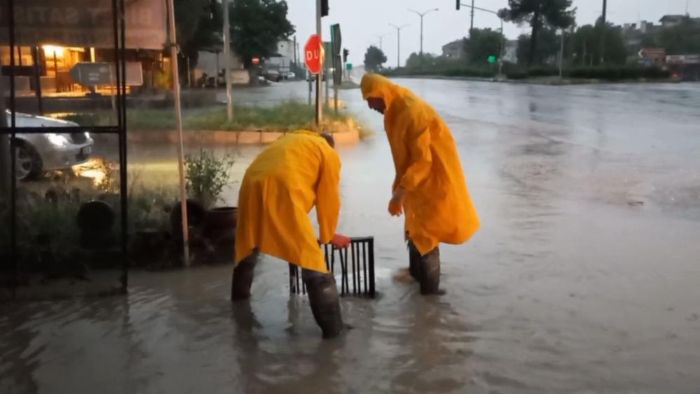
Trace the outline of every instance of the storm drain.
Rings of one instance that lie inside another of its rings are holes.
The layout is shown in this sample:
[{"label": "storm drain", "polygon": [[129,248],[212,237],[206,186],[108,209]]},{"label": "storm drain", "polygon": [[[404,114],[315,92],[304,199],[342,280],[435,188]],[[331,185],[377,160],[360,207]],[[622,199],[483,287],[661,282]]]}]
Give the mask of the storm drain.
[{"label": "storm drain", "polygon": [[[344,249],[337,249],[329,244],[323,245],[327,269],[337,277],[338,269],[340,273],[340,279],[339,288],[341,296],[375,297],[374,237],[359,237],[353,238],[348,248]],[[306,289],[301,277],[301,270],[297,265],[289,264],[289,285],[291,294],[306,294]]]}]

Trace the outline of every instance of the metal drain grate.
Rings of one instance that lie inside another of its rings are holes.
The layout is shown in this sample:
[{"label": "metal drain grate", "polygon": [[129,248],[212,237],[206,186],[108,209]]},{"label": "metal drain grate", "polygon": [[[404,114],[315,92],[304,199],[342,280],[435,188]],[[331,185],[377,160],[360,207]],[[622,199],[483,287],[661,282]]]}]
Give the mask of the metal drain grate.
[{"label": "metal drain grate", "polygon": [[[327,269],[335,275],[339,268],[341,276],[339,288],[341,296],[354,296],[375,298],[375,286],[374,245],[374,237],[353,238],[349,247],[345,249],[337,249],[329,244],[321,245],[324,250]],[[291,294],[306,294],[306,290],[301,277],[301,269],[297,266],[289,263],[289,285]],[[335,265],[337,261],[339,266]]]}]

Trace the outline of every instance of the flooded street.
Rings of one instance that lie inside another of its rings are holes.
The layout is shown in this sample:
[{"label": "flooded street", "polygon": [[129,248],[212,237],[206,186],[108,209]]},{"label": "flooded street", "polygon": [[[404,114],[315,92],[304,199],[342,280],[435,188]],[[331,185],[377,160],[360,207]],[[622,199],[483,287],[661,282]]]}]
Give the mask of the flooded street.
[{"label": "flooded street", "polygon": [[[403,219],[391,218],[386,211],[394,170],[380,115],[367,110],[358,90],[342,90],[340,97],[376,134],[357,146],[341,146],[343,206],[339,231],[352,236],[375,236],[378,299],[342,299],[344,320],[354,327],[339,340],[322,341],[305,297],[289,296],[286,264],[268,257],[257,267],[250,305],[232,305],[228,298],[232,265],[163,272],[131,272],[127,296],[0,305],[0,393],[490,393],[700,393],[700,93],[699,84],[627,84],[560,87],[414,79],[402,81],[434,106],[451,127],[460,151],[468,185],[482,221],[482,228],[467,245],[441,247],[443,297],[421,297],[417,284],[404,280],[400,269],[409,266],[402,233]],[[130,146],[131,176],[145,186],[171,186],[177,183],[174,147]],[[273,87],[235,91],[238,101],[262,104],[307,96],[306,83],[284,83]],[[237,204],[238,180],[261,147],[253,146],[204,147],[234,155],[233,183],[226,193],[226,204]]]}]

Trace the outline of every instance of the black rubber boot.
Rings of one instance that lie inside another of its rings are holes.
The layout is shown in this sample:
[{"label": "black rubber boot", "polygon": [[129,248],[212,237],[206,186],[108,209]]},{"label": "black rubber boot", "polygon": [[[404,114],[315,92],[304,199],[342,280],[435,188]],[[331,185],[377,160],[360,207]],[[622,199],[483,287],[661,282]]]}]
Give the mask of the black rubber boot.
[{"label": "black rubber boot", "polygon": [[421,262],[421,258],[420,254],[413,243],[410,240],[407,242],[409,254],[409,270],[410,274],[416,281],[420,282],[420,276],[421,268],[420,270]]},{"label": "black rubber boot", "polygon": [[420,257],[420,274],[421,278],[420,280],[421,294],[426,295],[443,294],[439,289],[440,277],[440,257],[439,248],[436,247],[435,249]]},{"label": "black rubber boot", "polygon": [[255,266],[257,259],[257,254],[252,254],[235,266],[233,271],[231,293],[231,300],[234,301],[249,299],[251,295],[250,291],[253,279]]},{"label": "black rubber boot", "polygon": [[315,320],[322,330],[323,334],[323,338],[327,339],[336,337],[341,333],[344,327],[339,302],[339,297],[334,277],[330,274],[324,274],[322,275],[304,275],[304,282],[307,288],[311,309]]}]

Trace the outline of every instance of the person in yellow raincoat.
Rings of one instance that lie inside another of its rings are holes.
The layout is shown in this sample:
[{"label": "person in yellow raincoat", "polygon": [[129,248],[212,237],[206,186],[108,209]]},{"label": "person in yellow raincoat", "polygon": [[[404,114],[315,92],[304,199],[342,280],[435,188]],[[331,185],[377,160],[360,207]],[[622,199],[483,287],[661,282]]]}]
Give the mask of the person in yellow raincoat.
[{"label": "person in yellow raincoat", "polygon": [[405,212],[405,231],[407,236],[409,252],[409,269],[413,277],[420,282],[421,294],[439,294],[439,278],[440,274],[439,243],[459,244],[465,242],[478,230],[480,223],[476,210],[468,193],[465,178],[454,139],[447,125],[432,107],[408,89],[400,86],[379,75],[366,73],[361,82],[361,91],[370,108],[384,114],[384,125],[391,148],[396,174],[392,187],[392,196],[388,209],[391,215],[398,216]]},{"label": "person in yellow raincoat", "polygon": [[[341,162],[335,150],[332,135],[300,130],[289,134],[276,141],[259,154],[246,171],[240,190],[236,235],[235,256],[236,265],[233,274],[231,295],[232,301],[249,299],[257,253],[263,253],[279,258],[302,268],[302,278],[308,291],[312,312],[325,337],[329,338],[338,335],[343,327],[335,279],[327,270],[323,254],[319,243],[331,243],[337,247],[347,247],[350,242],[349,238],[335,233],[340,209],[340,196],[339,183]],[[320,232],[320,237],[316,236],[308,214],[315,205]]]}]

